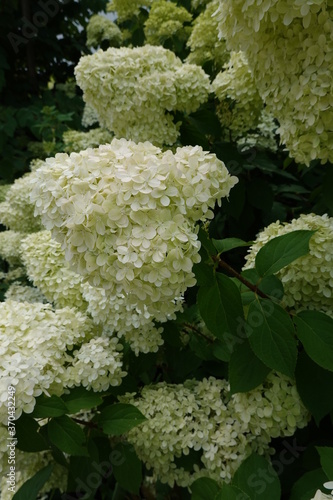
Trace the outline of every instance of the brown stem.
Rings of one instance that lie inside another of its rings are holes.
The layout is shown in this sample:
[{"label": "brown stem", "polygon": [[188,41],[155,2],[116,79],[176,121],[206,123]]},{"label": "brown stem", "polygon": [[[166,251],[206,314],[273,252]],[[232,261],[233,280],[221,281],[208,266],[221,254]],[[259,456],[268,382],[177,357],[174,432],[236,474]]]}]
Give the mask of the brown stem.
[{"label": "brown stem", "polygon": [[229,274],[230,274],[235,277],[240,281],[247,287],[252,291],[259,296],[263,298],[270,299],[270,297],[263,292],[255,285],[251,283],[224,261],[219,258],[216,258],[219,267],[229,272]]},{"label": "brown stem", "polygon": [[215,342],[214,341],[214,340],[208,337],[195,327],[192,325],[188,323],[186,323],[185,322],[184,327],[189,329],[193,331],[204,338],[206,340],[211,343]]},{"label": "brown stem", "polygon": [[77,423],[88,427],[91,428],[99,429],[98,425],[92,422],[88,421],[89,422],[73,417],[71,417],[73,421],[75,421]]}]

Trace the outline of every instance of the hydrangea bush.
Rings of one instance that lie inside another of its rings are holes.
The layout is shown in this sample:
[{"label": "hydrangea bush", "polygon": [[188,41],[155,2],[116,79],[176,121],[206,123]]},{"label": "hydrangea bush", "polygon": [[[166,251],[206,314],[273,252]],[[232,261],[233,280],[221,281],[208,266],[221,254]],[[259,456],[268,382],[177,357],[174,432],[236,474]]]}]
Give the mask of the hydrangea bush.
[{"label": "hydrangea bush", "polygon": [[[272,500],[324,498],[323,488],[333,479],[333,443],[327,439],[332,430],[333,398],[332,205],[330,80],[332,31],[331,2],[313,1],[146,0],[114,0],[106,6],[112,16],[94,15],[87,24],[87,49],[74,70],[85,104],[82,120],[63,133],[61,145],[52,143],[56,156],[32,160],[24,176],[1,188],[0,219],[0,314],[1,356],[0,441],[1,499],[24,498],[43,500],[71,498],[99,499]],[[15,471],[9,468],[15,447]]]}]

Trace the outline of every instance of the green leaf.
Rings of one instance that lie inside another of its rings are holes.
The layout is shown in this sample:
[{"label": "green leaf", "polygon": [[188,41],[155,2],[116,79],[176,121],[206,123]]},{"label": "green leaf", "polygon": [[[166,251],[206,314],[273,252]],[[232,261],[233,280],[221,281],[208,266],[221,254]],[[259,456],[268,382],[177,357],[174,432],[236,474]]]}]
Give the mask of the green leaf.
[{"label": "green leaf", "polygon": [[263,457],[253,453],[253,454],[244,461],[236,471],[233,479],[232,484],[247,494],[251,500],[280,500],[281,492],[280,482],[276,473],[270,463]]},{"label": "green leaf", "polygon": [[33,413],[30,415],[35,418],[39,418],[56,417],[64,415],[68,413],[68,409],[65,403],[60,397],[53,395],[51,397],[45,396],[44,394],[37,398]]},{"label": "green leaf", "polygon": [[220,240],[212,239],[214,246],[218,252],[219,253],[223,253],[239,247],[243,247],[252,245],[253,242],[246,242],[241,239],[237,238],[225,238],[227,239]]},{"label": "green leaf", "polygon": [[277,304],[267,299],[259,298],[250,304],[247,319],[247,330],[250,344],[254,352],[259,359],[270,368],[276,370],[289,376],[293,377],[297,359],[297,345],[294,336],[294,329],[293,324],[287,312]]},{"label": "green leaf", "polygon": [[85,435],[80,426],[67,416],[61,416],[51,420],[48,425],[48,435],[51,442],[62,451],[72,455],[83,456],[87,456],[88,452],[85,446]]},{"label": "green leaf", "polygon": [[146,420],[146,418],[134,405],[118,403],[104,408],[98,418],[98,422],[101,426],[106,434],[113,435],[122,435]]},{"label": "green leaf", "polygon": [[278,300],[281,300],[284,294],[284,289],[281,280],[274,275],[268,275],[261,279],[258,284],[258,288],[264,293],[269,296]]},{"label": "green leaf", "polygon": [[83,387],[76,387],[71,389],[69,394],[62,395],[62,398],[66,405],[68,409],[67,413],[72,414],[78,413],[81,409],[90,409],[100,405],[103,401],[102,397],[97,392],[89,391]]},{"label": "green leaf", "polygon": [[116,480],[124,490],[134,494],[139,494],[140,487],[142,482],[142,464],[136,454],[134,449],[132,445],[119,443],[115,448],[116,451],[118,451],[122,459],[118,465],[113,464],[113,472]]},{"label": "green leaf", "polygon": [[255,266],[260,276],[264,276],[275,273],[298,258],[308,253],[309,249],[309,242],[315,231],[302,230],[298,230],[275,238],[271,240],[263,247],[259,251],[255,260]]},{"label": "green leaf", "polygon": [[291,493],[290,500],[308,500],[314,497],[315,493],[319,489],[323,492],[323,485],[328,479],[322,469],[317,469],[306,473],[298,480],[295,483],[292,489]]},{"label": "green leaf", "polygon": [[316,447],[317,450],[320,456],[320,461],[323,469],[327,477],[332,480],[333,476],[333,448],[331,447]]},{"label": "green leaf", "polygon": [[191,500],[203,500],[214,499],[219,492],[220,488],[217,482],[212,479],[203,477],[196,480],[191,484],[190,488],[192,493]]},{"label": "green leaf", "polygon": [[16,422],[16,437],[18,441],[17,447],[21,450],[27,452],[35,452],[45,450],[49,447],[48,446],[43,436],[39,433],[40,427],[37,421],[31,417],[24,413],[23,412],[21,416]]},{"label": "green leaf", "polygon": [[22,485],[12,498],[12,500],[36,500],[38,494],[46,482],[47,482],[51,475],[53,467],[52,464],[47,465],[47,466],[40,470],[32,477]]},{"label": "green leaf", "polygon": [[221,340],[226,342],[230,347],[230,353],[234,348],[230,343],[230,336],[237,336],[240,322],[243,320],[244,316],[240,292],[238,288],[231,279],[220,273],[215,275],[215,280],[211,287],[200,287],[197,301],[201,315],[207,327],[211,333]]},{"label": "green leaf", "polygon": [[305,352],[301,352],[299,355],[295,373],[297,390],[304,404],[314,417],[318,426],[321,419],[329,413],[333,408],[333,373],[323,369],[312,361]]},{"label": "green leaf", "polygon": [[294,320],[297,328],[297,335],[303,344],[305,350],[310,357],[319,365],[323,368],[328,370],[333,371],[333,319],[321,312],[317,311],[303,311],[296,316]]},{"label": "green leaf", "polygon": [[262,383],[267,376],[271,369],[262,363],[252,350],[248,341],[244,341],[241,345],[237,346],[234,352],[232,353],[229,365],[229,373],[230,389],[232,394],[239,392],[247,392],[253,389]]},{"label": "green leaf", "polygon": [[232,485],[223,485],[220,491],[214,498],[214,500],[250,500],[250,497],[243,491],[237,487]]}]

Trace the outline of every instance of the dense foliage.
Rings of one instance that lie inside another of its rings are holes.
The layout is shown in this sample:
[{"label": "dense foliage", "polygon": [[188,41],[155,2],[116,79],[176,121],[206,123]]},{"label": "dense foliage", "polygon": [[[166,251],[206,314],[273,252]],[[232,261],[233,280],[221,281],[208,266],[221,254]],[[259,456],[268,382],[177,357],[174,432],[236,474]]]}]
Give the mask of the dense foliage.
[{"label": "dense foliage", "polygon": [[73,499],[306,500],[332,498],[333,481],[333,263],[332,74],[333,6],[331,0],[246,0],[115,0],[109,1],[26,0],[1,4],[0,94],[2,99],[0,121],[0,221],[1,293],[0,312],[1,358],[0,441],[1,499]]}]

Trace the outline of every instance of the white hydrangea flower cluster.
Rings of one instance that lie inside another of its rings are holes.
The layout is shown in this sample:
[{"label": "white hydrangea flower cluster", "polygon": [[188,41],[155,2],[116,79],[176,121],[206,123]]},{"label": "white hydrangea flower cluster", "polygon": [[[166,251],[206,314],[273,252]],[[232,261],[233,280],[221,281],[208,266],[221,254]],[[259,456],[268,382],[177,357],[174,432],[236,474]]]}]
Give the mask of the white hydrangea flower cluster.
[{"label": "white hydrangea flower cluster", "polygon": [[226,43],[224,39],[219,37],[218,22],[215,16],[213,16],[217,9],[219,4],[219,0],[213,0],[207,4],[205,11],[200,14],[194,21],[192,32],[188,40],[187,45],[191,52],[187,58],[186,61],[193,64],[202,65],[209,61],[213,62],[216,69],[222,68],[229,58],[229,52],[226,48]]},{"label": "white hydrangea flower cluster", "polygon": [[[51,476],[41,489],[38,498],[42,498],[40,495],[48,492],[53,489],[58,489],[62,492],[66,491],[67,483],[67,472],[65,468],[55,461],[50,451],[45,451],[32,453],[24,452],[16,448],[15,455],[15,489],[17,492],[20,487],[40,470],[52,462],[53,466]],[[6,453],[4,453],[2,457],[4,464],[4,473],[2,478],[0,481],[0,492],[1,500],[11,500],[13,497],[13,493],[8,489],[7,476],[6,476],[8,467]]]},{"label": "white hydrangea flower cluster", "polygon": [[276,152],[278,148],[277,136],[276,134],[278,126],[272,114],[267,111],[267,108],[264,108],[261,113],[257,127],[255,132],[246,134],[238,139],[237,138],[237,143],[241,151],[245,151],[252,148],[269,150],[273,152]]},{"label": "white hydrangea flower cluster", "polygon": [[149,16],[144,25],[144,31],[147,44],[156,45],[161,45],[168,39],[175,36],[186,40],[190,34],[191,30],[191,26],[184,26],[184,23],[190,23],[192,19],[192,15],[184,8],[166,0],[155,0],[149,12]]},{"label": "white hydrangea flower cluster", "polygon": [[102,126],[114,132],[116,137],[131,139],[135,141],[150,141],[156,145],[173,144],[177,139],[179,126],[173,122],[171,111],[182,111],[188,113],[195,111],[199,106],[207,100],[210,89],[209,78],[199,66],[184,63],[171,51],[159,46],[144,45],[144,47],[128,48],[110,48],[105,51],[100,50],[91,55],[82,57],[75,69],[76,79],[84,94],[83,98],[97,113],[98,119]]},{"label": "white hydrangea flower cluster", "polygon": [[93,325],[91,320],[76,310],[65,308],[53,311],[50,304],[46,304],[22,302],[18,307],[17,301],[8,301],[0,303],[0,354],[2,362],[2,370],[0,374],[0,421],[5,423],[7,418],[7,387],[12,384],[16,389],[16,418],[20,417],[22,411],[28,413],[32,412],[35,405],[35,398],[44,392],[48,394],[61,394],[67,381],[66,371],[71,363],[75,363],[75,358],[71,352],[74,346],[90,340],[92,336],[100,335],[100,329]]},{"label": "white hydrangea flower cluster", "polygon": [[107,12],[116,12],[117,18],[120,22],[123,22],[130,19],[135,16],[138,16],[140,12],[140,8],[149,8],[153,4],[154,0],[111,0],[107,5]]},{"label": "white hydrangea flower cluster", "polygon": [[85,132],[74,130],[69,130],[64,132],[63,137],[63,141],[65,145],[64,151],[68,153],[74,152],[78,152],[85,149],[97,147],[102,144],[110,143],[113,137],[113,136],[110,132],[105,129],[100,128],[96,128]]},{"label": "white hydrangea flower cluster", "polygon": [[[211,377],[202,381],[190,380],[178,385],[169,385],[164,382],[151,386],[144,387],[139,398],[129,394],[122,396],[119,400],[135,405],[149,420],[127,433],[128,441],[133,444],[139,457],[153,473],[153,479],[172,485],[175,483],[184,487],[188,486],[196,479],[203,476],[210,477],[221,483],[230,482],[234,473],[244,459],[253,452],[269,455],[270,451],[269,446],[272,437],[292,435],[296,429],[304,427],[310,418],[302,403],[293,382],[284,375],[271,373],[263,384],[249,393],[230,395],[228,382]],[[192,473],[177,464],[177,459],[191,452],[201,452],[201,464],[194,465]]]},{"label": "white hydrangea flower cluster", "polygon": [[13,282],[6,291],[5,295],[5,299],[18,302],[41,303],[47,303],[47,299],[38,288],[23,285],[19,282]]},{"label": "white hydrangea flower cluster", "polygon": [[331,82],[333,67],[333,4],[324,0],[266,0],[221,0],[218,15],[221,36],[226,38],[231,49],[245,52],[260,94],[269,109],[279,121],[281,139],[295,159],[308,165],[311,160],[319,158],[322,162],[333,161],[333,99]]},{"label": "white hydrangea flower cluster", "polygon": [[243,52],[232,52],[228,63],[224,66],[224,70],[219,73],[212,84],[213,89],[219,101],[225,101],[229,108],[229,113],[226,113],[227,119],[226,121],[224,111],[217,113],[222,125],[230,130],[234,140],[238,138],[248,131],[257,127],[263,107],[263,102],[259,94],[251,72],[245,56]]},{"label": "white hydrangea flower cluster", "polygon": [[209,3],[210,0],[191,0],[191,5],[192,9],[196,10],[196,9],[204,7],[205,5]]},{"label": "white hydrangea flower cluster", "polygon": [[[69,155],[60,154],[46,160],[44,167],[38,170],[32,188],[31,197],[36,206],[36,212],[41,215],[45,226],[62,245],[66,256],[77,272],[86,278],[92,286],[105,289],[105,294],[89,289],[85,296],[91,305],[90,312],[97,305],[99,314],[112,316],[113,328],[117,328],[120,335],[128,334],[131,325],[151,329],[153,320],[161,322],[174,317],[175,311],[180,310],[184,291],[196,283],[191,266],[200,260],[199,252],[200,246],[195,225],[197,221],[212,218],[214,203],[229,195],[230,189],[237,183],[237,178],[230,176],[224,165],[215,155],[204,152],[201,147],[179,147],[174,155],[171,151],[163,151],[149,143],[136,144],[131,141],[113,139],[111,144]],[[160,343],[160,336],[154,331],[155,345]]]},{"label": "white hydrangea flower cluster", "polygon": [[122,33],[118,26],[111,20],[104,16],[98,15],[93,15],[89,20],[86,30],[87,36],[87,46],[96,48],[100,46],[103,41],[108,41],[110,45],[116,47],[120,45],[122,41]]},{"label": "white hydrangea flower cluster", "polygon": [[29,232],[37,231],[41,229],[41,225],[40,218],[34,215],[34,208],[29,199],[29,191],[32,173],[28,173],[14,182],[6,193],[5,201],[0,204],[0,222],[7,227],[14,231]]},{"label": "white hydrangea flower cluster", "polygon": [[70,366],[66,370],[65,379],[67,388],[82,385],[88,389],[92,389],[95,391],[106,391],[111,386],[117,386],[121,384],[122,378],[127,374],[122,369],[122,357],[121,355],[122,345],[118,343],[118,339],[106,336],[91,339],[90,341],[85,343],[78,349],[73,352],[74,360]]},{"label": "white hydrangea flower cluster", "polygon": [[0,232],[0,257],[8,262],[9,265],[14,267],[22,264],[21,260],[20,247],[22,240],[27,235],[25,233],[9,230]]},{"label": "white hydrangea flower cluster", "polygon": [[[163,331],[162,327],[156,328],[152,319],[156,319],[155,315],[157,314],[156,308],[143,303],[138,304],[137,299],[129,294],[118,293],[118,294],[111,293],[103,288],[99,288],[93,287],[88,284],[83,284],[83,297],[88,303],[87,311],[92,317],[95,323],[105,325],[111,334],[116,333],[120,339],[123,336],[137,356],[140,353],[156,352],[163,343],[161,335]],[[181,309],[182,302],[179,298],[175,303],[173,310],[175,312]],[[165,314],[161,311],[161,321],[165,321]]]},{"label": "white hydrangea flower cluster", "polygon": [[42,292],[49,302],[53,303],[58,308],[69,306],[77,309],[83,311],[87,310],[87,303],[83,297],[82,281],[82,277],[70,269],[69,265],[65,258],[61,245],[51,237],[51,232],[46,230],[31,234],[25,237],[22,242],[20,251],[22,260],[24,264],[29,278],[38,289]]},{"label": "white hydrangea flower cluster", "polygon": [[332,266],[333,256],[333,219],[325,215],[321,216],[313,214],[307,214],[293,220],[289,223],[282,224],[278,221],[270,225],[259,233],[246,258],[247,262],[243,269],[253,268],[255,264],[255,258],[259,250],[269,241],[278,236],[298,230],[316,230],[315,234],[310,239],[308,254],[299,258],[279,271],[277,275],[283,283],[285,293],[283,300],[286,306],[293,308],[297,311],[305,309],[317,309],[333,316],[333,270]]},{"label": "white hydrangea flower cluster", "polygon": [[[108,227],[116,229],[123,234],[127,232],[135,240],[133,247],[143,246],[140,251],[152,247],[146,242],[167,230],[172,240],[187,243],[189,238],[178,233],[178,225],[182,218],[172,219],[172,228],[162,226],[164,222],[168,222],[171,211],[180,216],[186,216],[187,222],[192,223],[213,217],[211,210],[216,200],[228,195],[231,188],[238,180],[234,177],[230,177],[223,163],[217,159],[215,155],[206,153],[199,147],[179,147],[174,155],[171,151],[164,152],[148,143],[138,145],[131,141],[114,139],[110,145],[101,146],[97,149],[84,151],[79,154],[59,154],[54,158],[47,159],[43,168],[36,172],[36,177],[32,185],[32,199],[36,204],[36,211],[42,215],[44,224],[54,231],[56,235],[71,236],[79,229],[80,233],[66,245],[69,254],[77,248],[87,245],[80,253],[93,247],[89,241],[77,241],[79,236],[86,239],[82,232],[86,227],[86,232],[91,233],[95,230],[97,235],[104,236]],[[126,210],[136,231],[124,231],[130,221],[123,219]],[[127,255],[124,259],[126,270],[130,267],[134,270],[135,266],[128,266],[132,256]],[[161,255],[154,254],[153,262],[161,262]],[[163,253],[165,244],[152,249]],[[163,228],[154,232],[150,224]],[[102,286],[111,287],[107,279]],[[91,214],[98,216],[98,220],[92,220]],[[157,209],[161,210],[160,219],[156,214]],[[187,227],[181,228],[181,232],[187,233]],[[97,265],[103,267],[103,257]],[[97,285],[101,282],[93,280],[92,284]],[[122,254],[125,249],[120,248],[118,254]],[[88,269],[85,274],[91,273],[94,269]],[[110,269],[107,274],[118,272]],[[96,222],[98,227],[94,228],[92,222]],[[69,199],[71,203],[65,203]],[[64,228],[64,222],[68,227]]]}]

